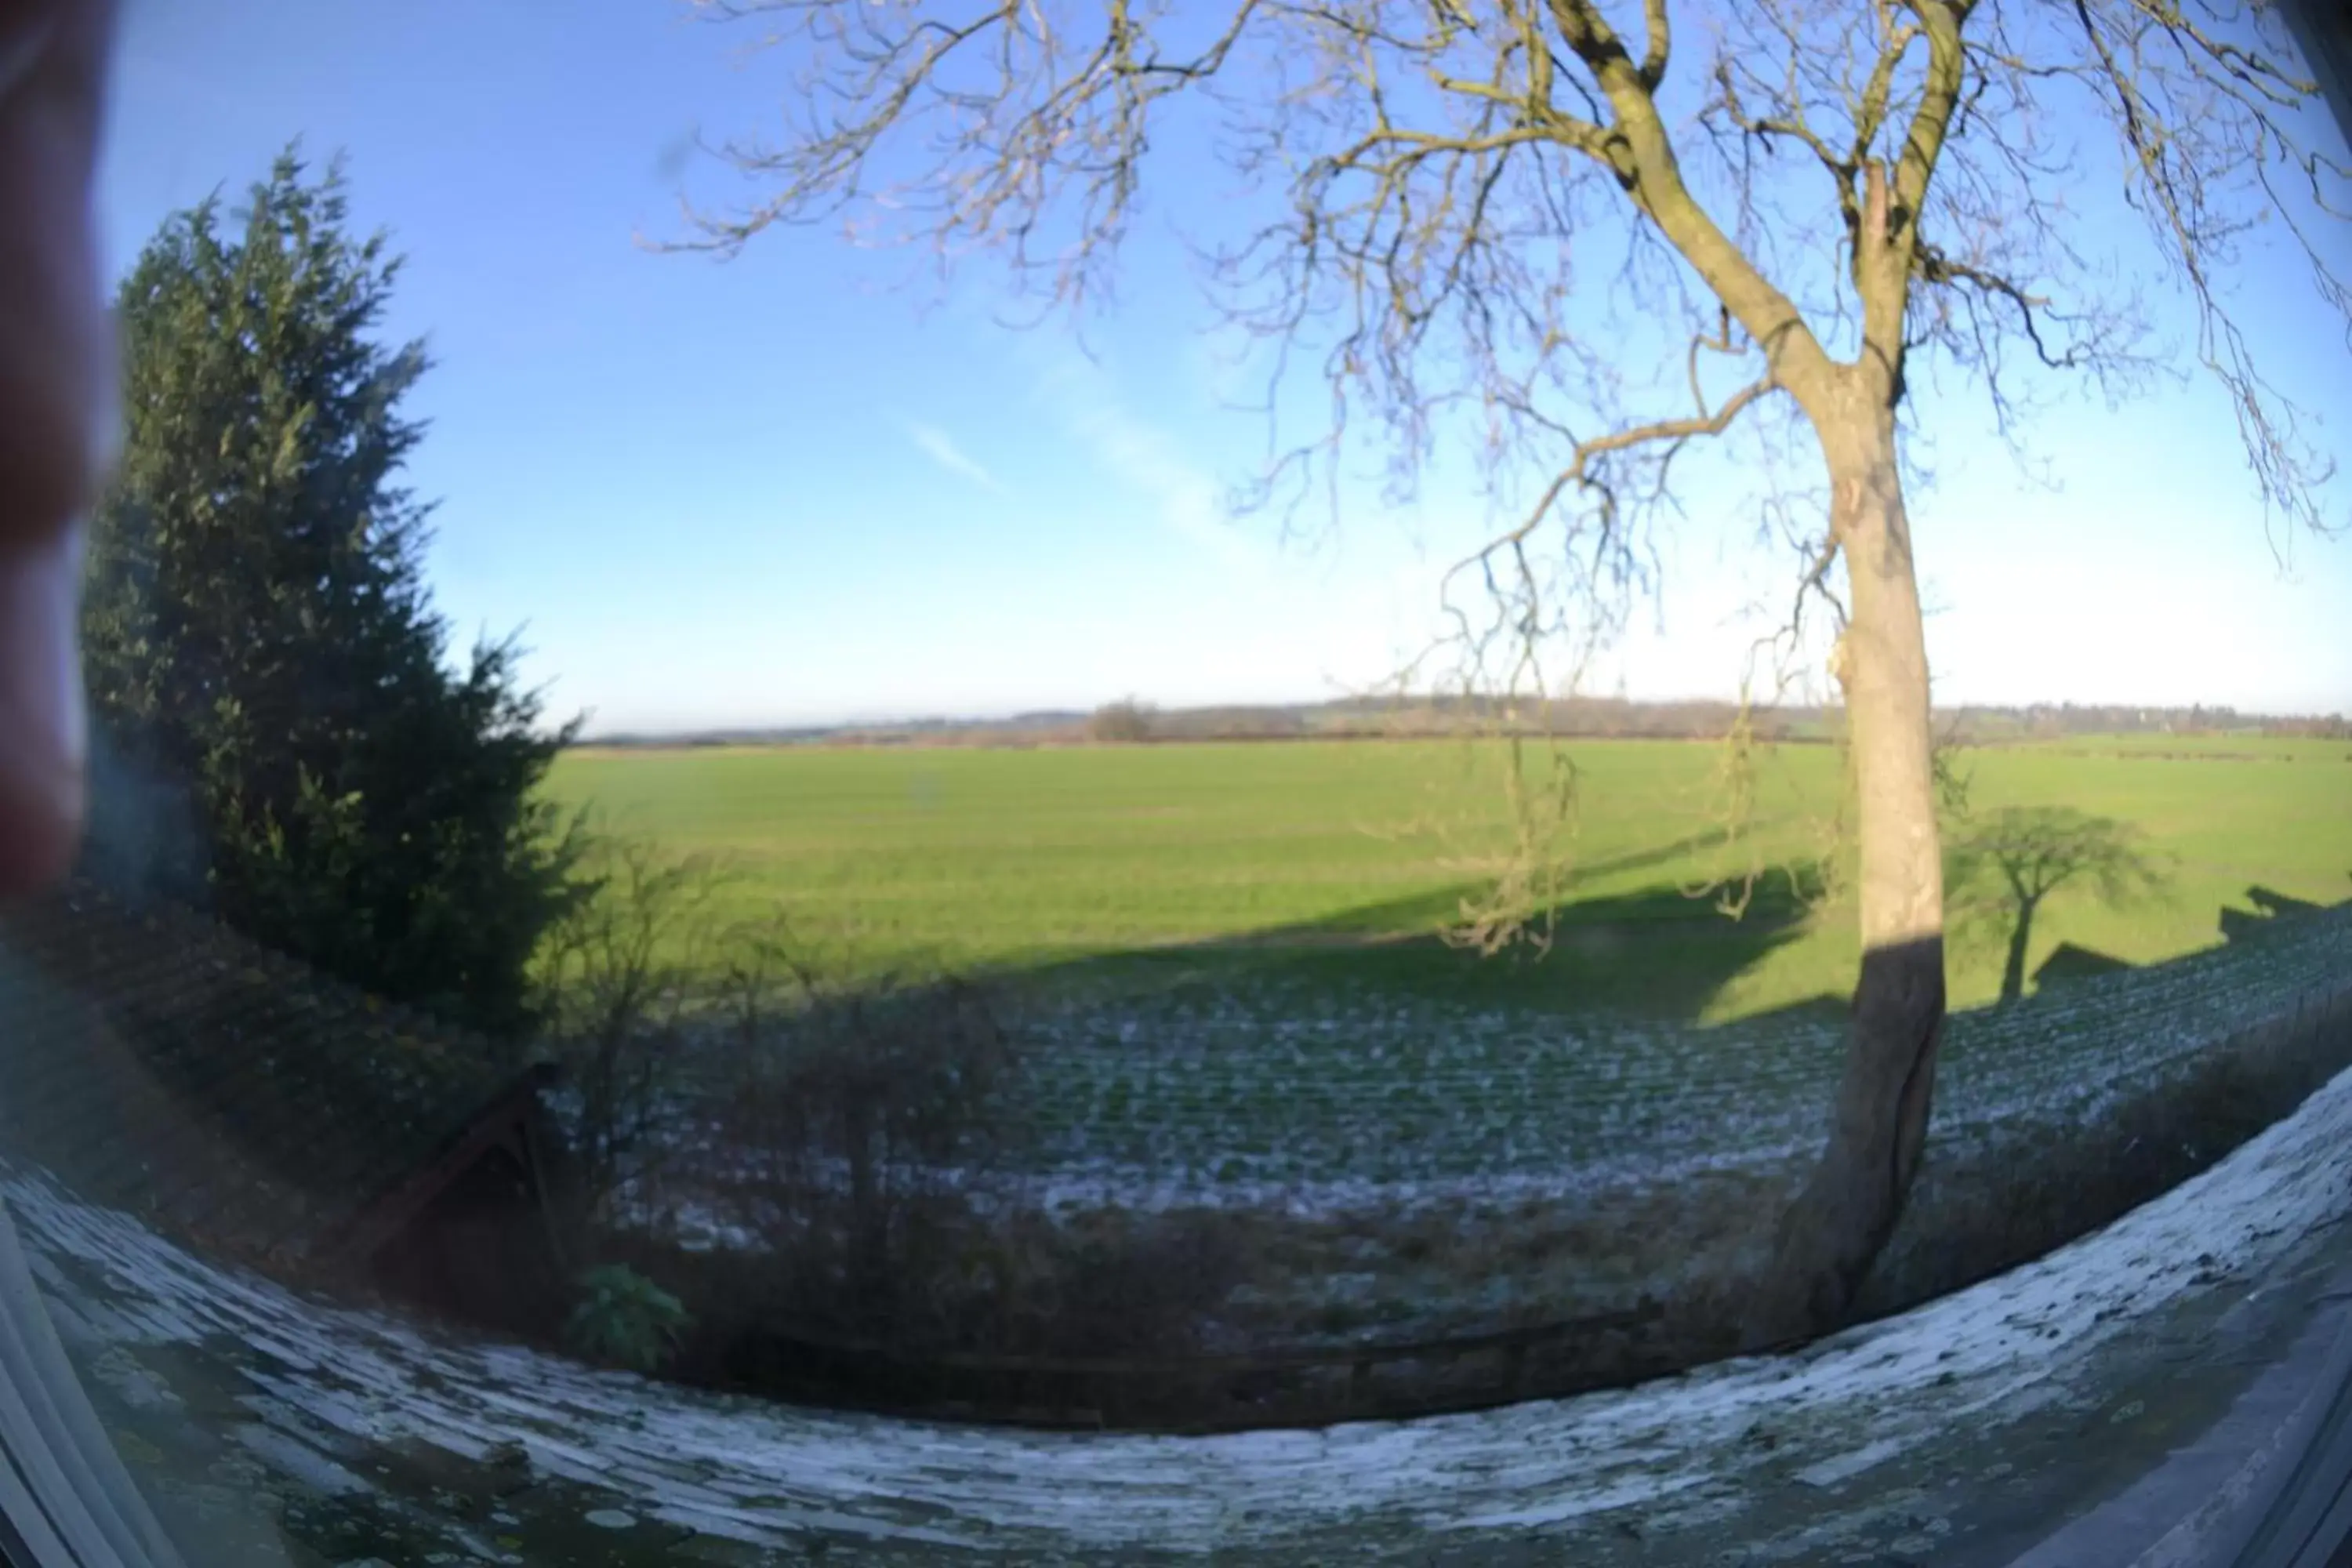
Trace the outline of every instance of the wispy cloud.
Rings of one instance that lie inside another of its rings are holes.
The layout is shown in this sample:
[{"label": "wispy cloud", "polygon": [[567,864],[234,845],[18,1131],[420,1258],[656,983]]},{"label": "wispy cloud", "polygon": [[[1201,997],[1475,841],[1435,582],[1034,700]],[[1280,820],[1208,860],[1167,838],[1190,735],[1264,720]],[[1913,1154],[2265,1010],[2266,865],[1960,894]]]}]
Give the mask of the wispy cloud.
[{"label": "wispy cloud", "polygon": [[1211,475],[1187,458],[1167,433],[1114,405],[1099,405],[1077,415],[1073,422],[1080,437],[1087,443],[1097,462],[1127,485],[1155,498],[1159,518],[1171,531],[1214,556],[1228,570],[1259,570],[1265,566],[1264,552],[1234,526],[1224,506],[1221,487]]},{"label": "wispy cloud", "polygon": [[988,468],[961,449],[950,437],[935,426],[909,421],[907,431],[918,447],[940,467],[979,486],[992,494],[1001,496],[1007,493],[1004,486]]},{"label": "wispy cloud", "polygon": [[1263,575],[1271,564],[1268,550],[1234,525],[1224,505],[1223,488],[1211,473],[1188,456],[1169,432],[1132,413],[1121,404],[1115,383],[1100,367],[1072,353],[1046,357],[1039,366],[1040,387],[1097,465],[1122,486],[1152,498],[1157,519],[1172,532],[1209,554],[1226,571]]}]

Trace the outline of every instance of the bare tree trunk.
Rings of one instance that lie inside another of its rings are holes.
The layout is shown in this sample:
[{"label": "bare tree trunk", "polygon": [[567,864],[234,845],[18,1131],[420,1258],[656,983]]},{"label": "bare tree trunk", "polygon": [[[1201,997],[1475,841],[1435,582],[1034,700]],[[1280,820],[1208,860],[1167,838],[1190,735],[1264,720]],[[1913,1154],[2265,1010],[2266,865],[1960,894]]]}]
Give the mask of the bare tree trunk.
[{"label": "bare tree trunk", "polygon": [[1832,483],[1832,524],[1848,565],[1853,605],[1833,667],[1845,693],[1858,795],[1860,966],[1845,1065],[1825,1152],[1780,1226],[1772,1268],[1758,1294],[1744,1337],[1756,1349],[1827,1332],[1845,1321],[1869,1269],[1895,1229],[1920,1160],[1945,1011],[1942,868],[1937,818],[1924,627],[1896,460],[1891,401],[1872,377],[1852,373],[1817,422]]}]

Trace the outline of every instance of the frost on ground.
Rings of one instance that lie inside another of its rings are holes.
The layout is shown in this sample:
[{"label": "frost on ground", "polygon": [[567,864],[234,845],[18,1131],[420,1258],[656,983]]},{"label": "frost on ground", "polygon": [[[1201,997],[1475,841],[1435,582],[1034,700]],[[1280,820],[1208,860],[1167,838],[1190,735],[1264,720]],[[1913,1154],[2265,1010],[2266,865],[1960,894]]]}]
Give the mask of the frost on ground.
[{"label": "frost on ground", "polygon": [[[1201,1330],[1206,1345],[1430,1338],[1624,1310],[1646,1296],[1677,1304],[1677,1318],[1639,1347],[1599,1343],[1549,1370],[1547,1387],[1587,1386],[1689,1359],[1682,1346],[1711,1339],[1820,1142],[1844,1045],[1835,1020],[1792,1016],[1710,1029],[1377,995],[1290,993],[1198,984],[1024,1016],[1035,1037],[1010,1112],[1036,1125],[959,1168],[905,1173],[907,1186],[950,1185],[979,1212],[1222,1214],[1264,1262]],[[1939,1067],[1923,1186],[1870,1299],[1873,1312],[1901,1309],[2094,1226],[2217,1155],[2352,1051],[2352,906],[2168,964],[2084,979],[2023,1004],[1955,1016]],[[689,1130],[671,1144],[647,1227],[698,1247],[749,1251],[762,1246],[758,1182],[740,1183],[723,1139]],[[2233,1110],[2231,1064],[2280,1063],[2273,1042],[2325,999],[2328,1043],[2300,1068],[2257,1085],[2274,1098],[2254,1115]]]},{"label": "frost on ground", "polygon": [[1028,1434],[803,1411],[680,1391],[512,1347],[438,1338],[386,1313],[312,1303],[257,1278],[208,1265],[119,1215],[78,1203],[37,1172],[15,1171],[1,1185],[80,1361],[116,1399],[156,1401],[156,1370],[200,1360],[234,1382],[245,1444],[290,1486],[367,1488],[372,1454],[418,1445],[484,1468],[526,1456],[531,1474],[572,1497],[570,1521],[622,1515],[751,1545],[803,1551],[822,1539],[832,1563],[904,1549],[928,1559],[970,1552],[1017,1561],[1128,1560],[1146,1549],[1333,1561],[1429,1555],[1449,1544],[1628,1523],[1649,1539],[1816,1492],[1822,1497],[1963,1434],[1987,1435],[2043,1405],[2083,1399],[2099,1353],[2126,1345],[2182,1300],[2264,1274],[2352,1207],[2352,1075],[2341,1076],[2220,1164],[2107,1228],[2011,1274],[1784,1359],[1734,1361],[1639,1388],[1423,1421],[1201,1438]]},{"label": "frost on ground", "polygon": [[[1401,1213],[1467,1202],[1553,1200],[1709,1170],[1769,1168],[1817,1145],[1843,1053],[1841,1026],[1811,1018],[1767,1019],[1714,1027],[1578,1017],[1408,997],[1338,995],[1267,984],[1199,986],[1050,1010],[1025,1021],[1027,1068],[1006,1104],[1021,1152],[986,1176],[1022,1184],[1049,1208],[1110,1203],[1133,1208],[1278,1206],[1301,1217]],[[2352,955],[2352,905],[2284,921],[2277,931],[2166,963],[2080,979],[2023,1003],[1954,1015],[1940,1055],[1931,1161],[2025,1122],[2063,1131],[2095,1122],[2119,1099],[2160,1087],[2237,1030],[2294,1011],[2315,977],[2341,975]],[[674,1156],[689,1166],[710,1140],[689,1129]]]}]

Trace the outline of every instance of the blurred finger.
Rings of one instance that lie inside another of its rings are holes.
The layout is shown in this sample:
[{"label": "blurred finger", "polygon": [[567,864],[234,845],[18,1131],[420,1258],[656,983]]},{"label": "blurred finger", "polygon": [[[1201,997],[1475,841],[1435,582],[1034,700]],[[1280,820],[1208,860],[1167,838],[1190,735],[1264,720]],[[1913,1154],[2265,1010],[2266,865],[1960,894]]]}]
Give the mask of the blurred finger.
[{"label": "blurred finger", "polygon": [[113,15],[112,0],[0,0],[0,546],[51,535],[87,508],[102,474],[117,425],[115,354],[100,269],[92,198]]},{"label": "blurred finger", "polygon": [[93,193],[115,7],[111,0],[0,0],[0,892],[20,891],[58,873],[70,859],[81,817],[85,735],[76,643],[79,555],[78,527],[101,484],[119,431],[116,353],[100,272]]},{"label": "blurred finger", "polygon": [[80,530],[69,527],[41,542],[15,544],[0,561],[0,893],[16,893],[37,888],[62,874],[72,859],[82,823],[86,734],[77,636],[77,615],[80,566]]}]

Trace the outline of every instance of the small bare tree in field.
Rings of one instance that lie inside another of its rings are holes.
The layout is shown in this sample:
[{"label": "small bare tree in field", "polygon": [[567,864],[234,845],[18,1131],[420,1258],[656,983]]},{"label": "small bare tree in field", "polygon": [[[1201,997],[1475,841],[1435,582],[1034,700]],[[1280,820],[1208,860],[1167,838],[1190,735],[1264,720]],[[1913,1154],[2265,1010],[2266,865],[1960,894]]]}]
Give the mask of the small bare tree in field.
[{"label": "small bare tree in field", "polygon": [[1056,303],[1101,293],[1160,158],[1189,137],[1239,177],[1200,215],[1210,283],[1234,323],[1270,342],[1277,365],[1322,381],[1328,425],[1279,453],[1251,503],[1337,489],[1343,446],[1368,425],[1402,491],[1440,449],[1475,448],[1501,499],[1530,474],[1537,490],[1447,581],[1459,668],[1489,692],[1549,695],[1551,668],[1603,636],[1657,576],[1654,526],[1675,509],[1677,459],[1702,441],[1748,430],[1769,459],[1802,458],[1805,484],[1773,479],[1769,523],[1792,545],[1793,608],[1776,647],[1793,658],[1820,624],[1847,714],[1861,950],[1849,1049],[1822,1160],[1785,1217],[1749,1334],[1768,1345],[1838,1323],[1899,1216],[1921,1155],[1945,1009],[1944,900],[1925,630],[1906,495],[1923,364],[1972,375],[2010,440],[2022,445],[2042,372],[2080,376],[2114,396],[2160,368],[2139,300],[2102,266],[2064,202],[2086,163],[2077,133],[2111,132],[2155,262],[2188,305],[2197,355],[2231,398],[2256,486],[2272,515],[2317,527],[2320,462],[2227,310],[2221,284],[2250,225],[2269,218],[2307,256],[2319,294],[2340,314],[2352,301],[2311,237],[2346,172],[2272,6],[2216,0],[1226,0],[1219,6],[1087,0],[695,0],[709,18],[746,20],[801,73],[782,135],[719,149],[763,195],[741,212],[697,214],[686,247],[733,253],[771,227],[850,214],[883,237],[930,241],[940,259],[992,252]]},{"label": "small bare tree in field", "polygon": [[1153,713],[1150,706],[1131,698],[1103,704],[1089,716],[1087,730],[1087,740],[1099,744],[1136,744],[1150,742],[1153,733]]}]

